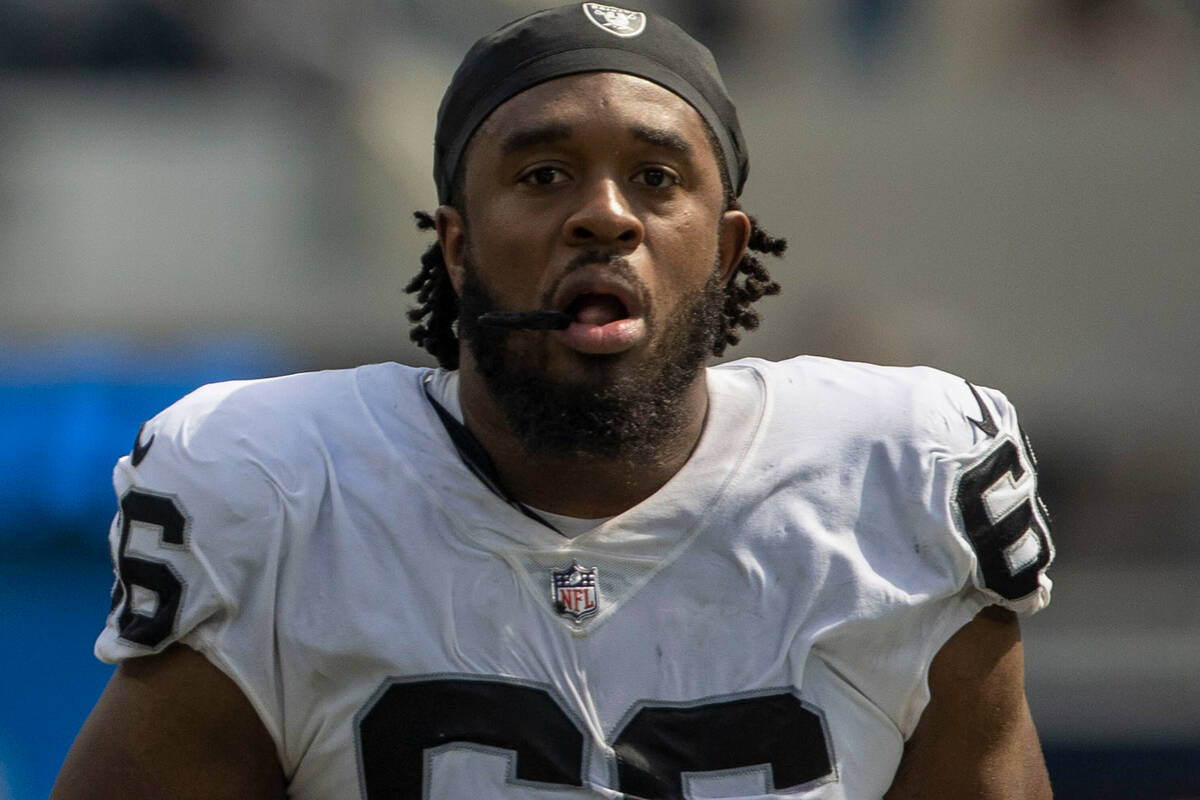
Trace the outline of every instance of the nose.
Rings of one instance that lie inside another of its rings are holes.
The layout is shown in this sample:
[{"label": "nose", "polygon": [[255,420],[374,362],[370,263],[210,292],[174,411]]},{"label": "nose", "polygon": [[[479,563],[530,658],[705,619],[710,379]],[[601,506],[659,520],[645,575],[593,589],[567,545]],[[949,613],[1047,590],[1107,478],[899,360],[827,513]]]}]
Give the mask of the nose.
[{"label": "nose", "polygon": [[596,180],[586,187],[577,209],[564,221],[563,234],[568,244],[588,246],[609,245],[623,252],[630,252],[640,244],[644,235],[644,227],[615,180],[609,178]]}]

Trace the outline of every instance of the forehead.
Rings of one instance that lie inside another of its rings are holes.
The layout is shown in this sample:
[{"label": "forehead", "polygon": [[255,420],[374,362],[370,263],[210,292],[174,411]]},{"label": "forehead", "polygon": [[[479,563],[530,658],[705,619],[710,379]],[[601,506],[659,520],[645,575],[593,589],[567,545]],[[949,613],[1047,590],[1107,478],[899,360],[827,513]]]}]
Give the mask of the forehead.
[{"label": "forehead", "polygon": [[698,152],[709,153],[715,164],[715,156],[708,145],[709,137],[706,126],[694,108],[676,94],[651,81],[629,74],[610,72],[594,72],[556,78],[529,88],[497,107],[480,127],[472,139],[469,150],[488,145],[498,148],[515,132],[552,125],[562,125],[575,134],[591,131],[603,124],[612,124],[631,130],[638,128],[667,131],[681,138]]}]

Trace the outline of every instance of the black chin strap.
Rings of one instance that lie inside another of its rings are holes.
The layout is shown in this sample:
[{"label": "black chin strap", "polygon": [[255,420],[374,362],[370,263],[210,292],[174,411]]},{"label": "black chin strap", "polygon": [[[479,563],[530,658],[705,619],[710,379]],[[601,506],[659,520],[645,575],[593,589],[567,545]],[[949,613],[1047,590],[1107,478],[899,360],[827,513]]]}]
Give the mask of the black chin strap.
[{"label": "black chin strap", "polygon": [[562,535],[561,531],[529,507],[512,497],[503,487],[497,470],[490,456],[474,434],[462,423],[458,420],[434,398],[427,379],[423,385],[426,397],[438,416],[465,466],[491,491],[509,505],[527,517]]}]

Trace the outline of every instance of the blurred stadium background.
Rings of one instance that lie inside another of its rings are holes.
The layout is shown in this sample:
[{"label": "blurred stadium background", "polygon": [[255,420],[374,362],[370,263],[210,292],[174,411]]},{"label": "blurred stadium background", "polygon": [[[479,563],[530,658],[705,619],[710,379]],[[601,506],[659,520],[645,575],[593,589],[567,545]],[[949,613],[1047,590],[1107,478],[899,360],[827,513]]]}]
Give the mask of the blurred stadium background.
[{"label": "blurred stadium background", "polygon": [[[773,267],[786,292],[764,303],[765,323],[734,354],[783,357],[802,352],[897,364],[928,363],[1007,390],[1040,452],[1045,494],[1056,517],[1055,603],[1026,624],[1028,688],[1059,798],[1164,798],[1200,795],[1200,400],[1200,4],[1186,0],[812,0],[664,1],[642,4],[670,14],[716,51],[746,129],[753,165],[744,207],[793,245],[785,263]],[[0,0],[0,680],[0,800],[42,798],[110,670],[91,659],[92,642],[106,612],[110,576],[104,540],[114,505],[107,476],[145,418],[202,382],[382,360],[431,363],[407,341],[403,287],[427,241],[412,225],[411,210],[432,208],[432,122],[441,91],[470,41],[542,0],[293,0]]]}]

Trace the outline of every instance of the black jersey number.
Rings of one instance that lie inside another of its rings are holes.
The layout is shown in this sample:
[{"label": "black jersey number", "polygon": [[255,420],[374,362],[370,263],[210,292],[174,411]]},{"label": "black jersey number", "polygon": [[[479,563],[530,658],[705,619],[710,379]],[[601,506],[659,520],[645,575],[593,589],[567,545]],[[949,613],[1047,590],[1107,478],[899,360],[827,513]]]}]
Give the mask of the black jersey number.
[{"label": "black jersey number", "polygon": [[[169,564],[129,555],[127,551],[132,527],[136,523],[158,528],[162,546],[183,547],[186,519],[173,498],[131,489],[120,500],[120,532],[115,564],[117,579],[113,589],[112,609],[119,608],[117,624],[122,639],[154,649],[171,636],[183,593],[183,583]],[[151,610],[136,610],[134,598],[144,592],[150,593]]]},{"label": "black jersey number", "polygon": [[[367,800],[395,800],[427,797],[426,752],[445,747],[483,748],[510,754],[509,782],[554,787],[582,787],[586,745],[582,728],[549,688],[493,678],[439,677],[386,684],[359,720],[357,732],[362,780]],[[647,800],[684,798],[684,774],[765,767],[779,792],[835,775],[823,719],[787,689],[773,693],[714,700],[694,705],[642,703],[615,734],[616,787],[630,796]]]},{"label": "black jersey number", "polygon": [[1012,440],[1005,440],[973,467],[967,470],[960,480],[956,497],[966,533],[976,553],[986,586],[1008,600],[1015,600],[1037,590],[1040,572],[1049,564],[1052,554],[1047,518],[1033,481],[1028,482],[1031,488],[1020,502],[1002,514],[998,514],[989,501],[989,494],[998,488],[1014,489],[1034,467],[1032,452],[1026,445],[1025,453],[1029,462],[1028,468],[1022,462],[1022,452]]}]

